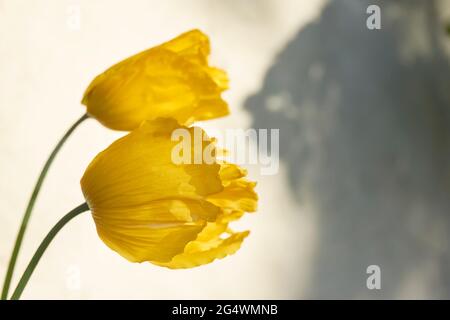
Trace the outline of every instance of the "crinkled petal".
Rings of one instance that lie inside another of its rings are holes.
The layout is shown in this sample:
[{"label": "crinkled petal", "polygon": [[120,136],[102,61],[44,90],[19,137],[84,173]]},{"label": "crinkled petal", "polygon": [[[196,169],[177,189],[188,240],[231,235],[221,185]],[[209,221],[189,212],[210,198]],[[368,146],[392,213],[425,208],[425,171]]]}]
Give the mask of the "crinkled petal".
[{"label": "crinkled petal", "polygon": [[219,87],[222,91],[223,91],[229,88],[229,79],[226,72],[224,70],[217,68],[212,67],[208,67],[206,71],[207,71],[214,81]]},{"label": "crinkled petal", "polygon": [[218,68],[208,66],[208,57],[210,53],[210,45],[208,37],[204,33],[197,29],[185,33],[168,42],[164,43],[160,47],[167,49],[180,55],[184,58],[194,63],[204,66],[206,71],[222,91],[228,89],[229,85],[229,80],[225,71]]},{"label": "crinkled petal", "polygon": [[152,262],[158,265],[167,267],[172,269],[189,268],[195,267],[213,262],[216,259],[221,259],[236,252],[240,247],[243,241],[248,236],[249,230],[244,232],[234,233],[225,239],[215,239],[214,246],[212,247],[208,246],[204,249],[201,242],[193,241],[186,246],[185,252],[176,256],[169,262],[164,263]]},{"label": "crinkled petal", "polygon": [[204,33],[197,29],[196,29],[186,32],[171,40],[163,44],[159,47],[172,51],[180,55],[184,58],[194,63],[202,65],[207,65],[208,59],[210,52],[210,44],[209,39]]},{"label": "crinkled petal", "polygon": [[257,203],[258,197],[254,189],[257,183],[253,182],[250,182],[245,179],[241,178],[242,179],[233,180],[226,184],[221,192],[215,193],[208,196],[208,201],[221,208],[236,211],[254,212],[257,208]]},{"label": "crinkled petal", "polygon": [[227,182],[227,183],[233,180],[236,180],[245,177],[247,174],[247,170],[235,164],[225,162],[221,164],[221,165],[219,173],[220,177],[223,182]]}]

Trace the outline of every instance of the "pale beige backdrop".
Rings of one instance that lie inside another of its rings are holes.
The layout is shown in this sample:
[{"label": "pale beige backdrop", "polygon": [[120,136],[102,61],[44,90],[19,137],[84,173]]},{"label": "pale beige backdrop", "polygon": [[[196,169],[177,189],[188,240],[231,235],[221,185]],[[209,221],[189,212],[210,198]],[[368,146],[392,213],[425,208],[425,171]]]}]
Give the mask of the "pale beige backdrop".
[{"label": "pale beige backdrop", "polygon": [[[319,13],[324,1],[293,0],[223,1],[200,0],[174,1],[40,0],[0,0],[0,276],[2,281],[22,214],[39,171],[49,153],[62,134],[85,110],[79,102],[84,90],[92,78],[112,64],[132,54],[157,44],[192,28],[199,28],[210,35],[213,47],[212,62],[228,70],[232,87],[226,95],[233,114],[227,118],[208,123],[205,128],[245,128],[250,124],[249,117],[242,109],[243,99],[259,89],[264,75],[276,55],[304,24],[311,22]],[[100,298],[150,299],[181,298],[301,298],[303,289],[309,286],[310,258],[315,246],[315,223],[309,208],[298,207],[290,196],[282,166],[279,175],[260,177],[258,168],[251,167],[249,176],[258,181],[259,212],[245,218],[238,229],[251,229],[251,235],[236,255],[196,269],[172,271],[147,264],[131,264],[110,250],[99,239],[89,212],[77,218],[57,236],[40,263],[24,293],[23,298],[91,299]],[[90,119],[80,127],[64,147],[52,167],[36,206],[17,267],[16,280],[44,235],[62,215],[83,201],[78,182],[85,167],[97,153],[122,134],[108,130]],[[77,29],[77,11],[80,23]]]}]

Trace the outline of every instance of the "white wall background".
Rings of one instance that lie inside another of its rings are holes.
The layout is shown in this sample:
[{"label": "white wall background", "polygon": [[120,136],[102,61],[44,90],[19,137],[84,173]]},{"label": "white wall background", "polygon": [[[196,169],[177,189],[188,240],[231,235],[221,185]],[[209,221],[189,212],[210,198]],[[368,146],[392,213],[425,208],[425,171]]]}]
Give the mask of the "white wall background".
[{"label": "white wall background", "polygon": [[[204,125],[211,128],[243,128],[249,125],[249,116],[240,109],[244,98],[259,88],[264,75],[278,51],[295,35],[299,28],[318,15],[324,1],[292,0],[225,1],[213,0],[166,1],[46,0],[0,0],[0,277],[3,278],[20,220],[40,169],[52,148],[63,133],[84,111],[79,102],[84,90],[92,78],[115,62],[193,28],[199,28],[210,35],[213,48],[212,61],[229,72],[232,87],[226,95],[233,115]],[[244,219],[240,228],[248,228],[253,232],[236,255],[197,269],[171,271],[148,264],[131,264],[106,247],[97,236],[89,212],[77,218],[59,234],[42,259],[24,293],[23,298],[66,299],[123,298],[127,299],[204,298],[301,298],[303,290],[309,286],[310,258],[315,246],[315,224],[311,208],[300,208],[290,196],[282,167],[279,175],[260,177],[257,168],[250,168],[250,177],[258,181],[259,212]],[[51,169],[36,205],[17,266],[16,281],[43,237],[62,215],[83,201],[78,182],[85,167],[97,153],[122,134],[105,129],[92,119],[81,126],[64,147]],[[73,28],[74,14],[80,10],[80,29]]]}]

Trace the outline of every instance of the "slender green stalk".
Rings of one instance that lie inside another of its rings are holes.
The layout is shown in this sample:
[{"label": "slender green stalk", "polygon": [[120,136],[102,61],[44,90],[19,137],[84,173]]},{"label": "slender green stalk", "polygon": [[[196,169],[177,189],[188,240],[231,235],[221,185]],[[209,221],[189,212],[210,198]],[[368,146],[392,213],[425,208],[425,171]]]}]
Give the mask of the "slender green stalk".
[{"label": "slender green stalk", "polygon": [[26,210],[22,219],[22,221],[15,243],[11,256],[8,267],[4,282],[1,298],[3,300],[7,299],[8,294],[16,263],[26,229],[35,203],[43,182],[50,167],[56,155],[63,145],[68,138],[79,125],[90,116],[85,114],[73,124],[61,139],[56,146],[50,155],[45,164],[40,174],[28,203]]},{"label": "slender green stalk", "polygon": [[11,297],[11,300],[18,300],[20,297],[32,274],[46,249],[59,231],[71,220],[78,215],[84,212],[89,210],[87,203],[83,203],[72,210],[63,217],[50,231],[41,243],[28,265],[17,286]]}]

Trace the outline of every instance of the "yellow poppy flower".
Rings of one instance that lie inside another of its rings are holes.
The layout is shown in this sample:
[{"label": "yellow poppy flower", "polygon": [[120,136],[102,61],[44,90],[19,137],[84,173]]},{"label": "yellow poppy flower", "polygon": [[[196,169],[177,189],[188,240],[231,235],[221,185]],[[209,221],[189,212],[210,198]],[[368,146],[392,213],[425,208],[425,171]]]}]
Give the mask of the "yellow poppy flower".
[{"label": "yellow poppy flower", "polygon": [[130,131],[138,127],[143,121],[155,119],[159,117],[168,117],[176,119],[179,123],[190,124],[197,120],[205,120],[224,116],[229,113],[227,103],[221,98],[221,94],[228,86],[227,76],[224,71],[207,65],[210,52],[209,38],[199,30],[192,30],[181,35],[170,41],[137,54],[113,66],[95,78],[85,92],[82,102],[87,108],[87,113],[110,129]]},{"label": "yellow poppy flower", "polygon": [[[229,223],[240,218],[246,212],[256,211],[257,196],[254,190],[255,184],[244,179],[247,172],[233,164],[215,162],[208,164],[175,164],[172,160],[172,150],[178,142],[171,139],[172,130],[183,128],[190,131],[192,138],[194,129],[181,126],[173,119],[158,119],[145,122],[137,129],[112,144],[92,161],[81,180],[82,190],[93,216],[100,238],[112,249],[130,261],[135,262],[148,261],[157,265],[173,268],[189,268],[209,263],[218,258],[222,258],[237,251],[248,232],[234,232],[228,227]],[[213,141],[207,137],[200,148],[201,152],[212,146]],[[191,143],[193,153],[197,152],[193,143]]]}]

